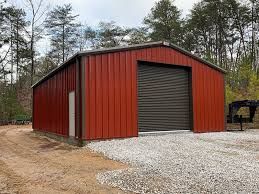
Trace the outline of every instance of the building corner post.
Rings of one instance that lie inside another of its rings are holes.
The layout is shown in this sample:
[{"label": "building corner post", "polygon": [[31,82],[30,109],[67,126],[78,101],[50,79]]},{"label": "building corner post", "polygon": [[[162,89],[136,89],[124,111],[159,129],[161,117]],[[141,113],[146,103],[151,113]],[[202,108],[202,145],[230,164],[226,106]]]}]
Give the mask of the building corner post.
[{"label": "building corner post", "polygon": [[80,141],[81,141],[82,137],[82,103],[82,97],[81,92],[82,94],[81,87],[81,57],[76,57],[76,139]]}]

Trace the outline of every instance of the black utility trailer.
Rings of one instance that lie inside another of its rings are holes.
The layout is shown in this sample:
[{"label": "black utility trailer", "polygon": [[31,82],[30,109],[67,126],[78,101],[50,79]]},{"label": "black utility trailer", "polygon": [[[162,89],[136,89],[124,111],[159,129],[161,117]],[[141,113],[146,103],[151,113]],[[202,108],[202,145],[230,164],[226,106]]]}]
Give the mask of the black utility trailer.
[{"label": "black utility trailer", "polygon": [[[257,107],[259,107],[259,100],[245,100],[241,101],[236,101],[229,104],[229,114],[227,117],[227,122],[230,123],[240,123],[241,130],[243,130],[243,123],[253,123],[255,114]],[[237,113],[241,107],[245,107],[249,108],[249,117],[244,117],[241,115],[237,115]]]}]

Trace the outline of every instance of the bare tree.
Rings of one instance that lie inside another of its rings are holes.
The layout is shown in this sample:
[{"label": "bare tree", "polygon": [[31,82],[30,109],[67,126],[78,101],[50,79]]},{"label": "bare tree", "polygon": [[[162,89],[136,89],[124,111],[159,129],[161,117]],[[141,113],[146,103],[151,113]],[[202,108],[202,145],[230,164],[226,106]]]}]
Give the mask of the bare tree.
[{"label": "bare tree", "polygon": [[30,30],[28,31],[27,32],[30,39],[30,50],[31,70],[30,72],[31,76],[31,86],[33,83],[35,71],[35,57],[36,53],[35,46],[36,42],[42,38],[42,34],[44,30],[42,27],[46,18],[45,14],[47,11],[49,6],[47,6],[43,4],[44,0],[26,0],[26,1],[28,4],[29,11],[31,16],[30,23]]}]

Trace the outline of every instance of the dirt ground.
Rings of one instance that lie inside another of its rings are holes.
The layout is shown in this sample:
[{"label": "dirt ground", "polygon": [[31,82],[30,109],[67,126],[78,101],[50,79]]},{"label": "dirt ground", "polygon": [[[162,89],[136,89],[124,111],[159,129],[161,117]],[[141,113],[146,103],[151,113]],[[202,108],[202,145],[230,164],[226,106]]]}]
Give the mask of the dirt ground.
[{"label": "dirt ground", "polygon": [[98,184],[96,178],[96,174],[106,171],[125,168],[127,167],[126,165],[110,160],[99,154],[96,154],[87,149],[82,149],[51,140],[45,137],[40,136],[32,132],[31,126],[0,126],[0,193],[52,193],[50,194],[60,193],[123,193],[121,190],[107,186]]}]

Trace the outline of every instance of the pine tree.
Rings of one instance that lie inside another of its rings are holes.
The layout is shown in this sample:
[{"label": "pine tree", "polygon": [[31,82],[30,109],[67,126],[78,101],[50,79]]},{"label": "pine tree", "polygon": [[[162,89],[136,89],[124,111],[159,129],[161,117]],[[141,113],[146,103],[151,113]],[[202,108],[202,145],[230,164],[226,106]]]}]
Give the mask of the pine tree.
[{"label": "pine tree", "polygon": [[72,8],[71,4],[66,4],[62,6],[58,6],[48,13],[48,17],[46,20],[45,25],[48,30],[49,36],[50,34],[51,46],[51,50],[49,54],[50,54],[57,64],[63,63],[73,52],[76,46],[77,40],[77,27],[78,29],[80,23],[76,22],[76,17],[77,19],[78,15],[73,15],[72,12]]},{"label": "pine tree", "polygon": [[180,19],[181,14],[180,10],[175,6],[171,0],[160,0],[160,1],[156,3],[154,7],[151,9],[151,13],[144,19],[144,25],[151,30],[150,34],[150,38],[155,41],[164,40],[164,41],[168,41],[175,44],[182,45],[182,22],[181,17]]},{"label": "pine tree", "polygon": [[128,28],[124,28],[120,26],[119,26],[113,21],[109,22],[100,22],[97,29],[93,29],[93,28],[88,26],[85,28],[85,32],[84,36],[87,43],[90,43],[90,47],[93,48],[106,48],[118,46],[123,45],[127,45],[132,32],[132,29]]},{"label": "pine tree", "polygon": [[19,78],[20,72],[21,59],[23,58],[26,58],[26,56],[24,56],[24,52],[28,51],[28,43],[24,35],[25,30],[28,23],[25,18],[26,16],[26,14],[23,9],[16,9],[13,7],[12,6],[10,13],[11,11],[10,17],[11,27],[12,25],[11,39],[13,48],[11,48],[14,53],[14,63],[16,66],[16,80],[20,79]]},{"label": "pine tree", "polygon": [[140,27],[138,28],[133,28],[129,29],[129,40],[127,40],[127,43],[130,44],[138,44],[148,42],[150,39],[148,35],[148,29],[144,27]]}]

